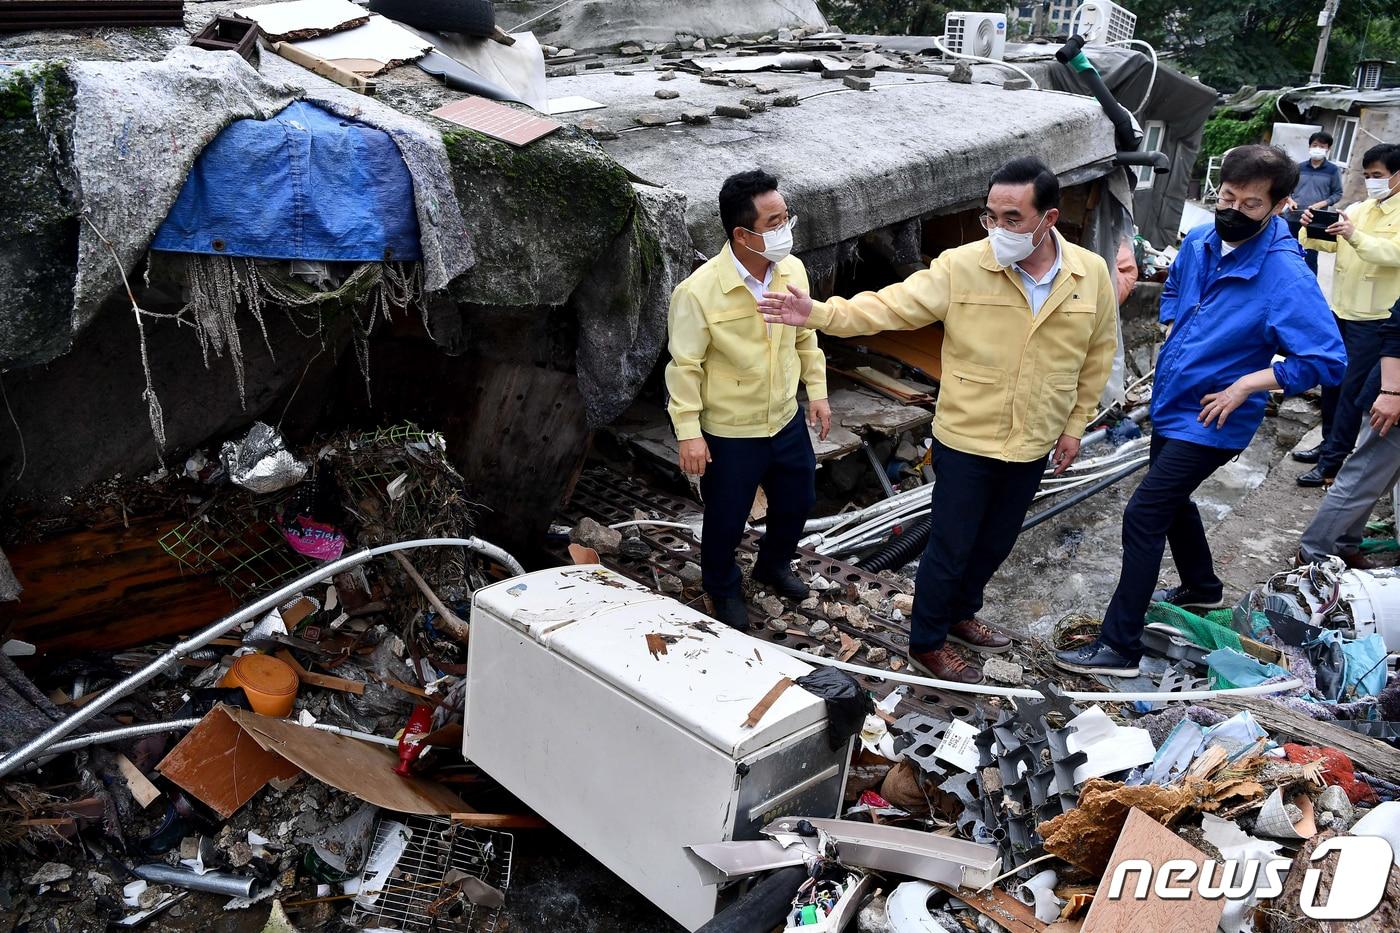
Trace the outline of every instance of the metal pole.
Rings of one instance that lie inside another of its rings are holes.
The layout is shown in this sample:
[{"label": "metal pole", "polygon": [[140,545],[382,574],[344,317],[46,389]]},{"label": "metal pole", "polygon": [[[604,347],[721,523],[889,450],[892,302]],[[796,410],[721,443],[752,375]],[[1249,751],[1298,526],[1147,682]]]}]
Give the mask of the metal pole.
[{"label": "metal pole", "polygon": [[328,579],[341,572],[382,554],[421,547],[460,546],[495,559],[516,575],[525,573],[523,567],[507,552],[477,537],[420,539],[388,544],[355,553],[326,564],[233,613],[179,644],[104,692],[102,696],[22,745],[0,759],[0,777],[4,777],[44,752],[46,748],[71,733],[117,699],[127,694],[177,662],[180,658],[206,645],[243,622],[261,616],[311,585]]},{"label": "metal pole", "polygon": [[1318,24],[1321,28],[1319,41],[1310,77],[1310,83],[1316,84],[1321,82],[1333,23],[1340,0],[1327,0],[1325,7],[1319,15]]}]

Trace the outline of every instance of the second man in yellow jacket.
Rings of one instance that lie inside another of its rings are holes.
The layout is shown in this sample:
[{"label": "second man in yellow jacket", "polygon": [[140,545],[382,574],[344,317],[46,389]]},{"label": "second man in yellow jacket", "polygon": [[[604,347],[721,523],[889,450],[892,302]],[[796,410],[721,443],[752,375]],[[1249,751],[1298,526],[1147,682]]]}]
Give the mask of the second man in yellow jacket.
[{"label": "second man in yellow jacket", "polygon": [[1050,455],[1059,473],[1072,463],[1110,375],[1116,347],[1116,303],[1111,276],[1102,257],[1067,241],[1057,233],[1059,182],[1040,160],[1020,157],[993,173],[982,221],[990,237],[942,252],[930,267],[880,291],[815,303],[800,286],[772,288],[761,304],[768,321],[850,336],[944,323],[943,368],[934,427],[933,529],[918,569],[909,651],[912,665],[937,678],[977,683],[983,675],[946,642],[954,641],[989,654],[1009,650],[1010,639],[977,620],[986,584],[1011,552]]}]

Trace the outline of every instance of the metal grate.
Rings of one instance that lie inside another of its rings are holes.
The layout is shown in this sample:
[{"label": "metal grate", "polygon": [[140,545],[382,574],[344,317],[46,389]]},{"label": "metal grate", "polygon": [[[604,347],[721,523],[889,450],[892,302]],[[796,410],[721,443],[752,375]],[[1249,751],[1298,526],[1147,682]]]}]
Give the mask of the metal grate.
[{"label": "metal grate", "polygon": [[448,818],[411,815],[380,817],[376,829],[375,842],[367,863],[372,866],[384,848],[394,844],[394,835],[404,830],[410,835],[403,853],[384,879],[363,877],[361,891],[381,891],[370,905],[356,900],[352,918],[360,927],[392,930],[494,933],[501,910],[478,907],[462,896],[455,896],[444,879],[452,868],[481,880],[506,893],[510,881],[513,838],[511,834],[459,826]]},{"label": "metal grate", "polygon": [[215,572],[219,583],[240,599],[275,587],[303,575],[319,563],[293,551],[272,523],[263,518],[258,508],[250,508],[245,511],[224,510],[216,517],[214,513],[181,524],[161,537],[159,543],[165,552],[195,573]]}]

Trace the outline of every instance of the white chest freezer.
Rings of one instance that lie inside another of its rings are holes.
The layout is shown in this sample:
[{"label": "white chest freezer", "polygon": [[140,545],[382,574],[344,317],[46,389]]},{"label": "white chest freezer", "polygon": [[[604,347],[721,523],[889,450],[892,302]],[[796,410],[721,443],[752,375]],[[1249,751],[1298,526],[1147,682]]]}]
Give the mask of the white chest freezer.
[{"label": "white chest freezer", "polygon": [[481,589],[472,604],[464,746],[466,757],[690,931],[714,916],[719,893],[713,871],[683,848],[690,844],[759,838],[760,827],[784,815],[836,815],[843,791],[850,748],[830,749],[824,700],[791,685],[751,729],[743,725],[753,708],[785,676],[797,679],[812,666],[597,565],[542,570]]}]

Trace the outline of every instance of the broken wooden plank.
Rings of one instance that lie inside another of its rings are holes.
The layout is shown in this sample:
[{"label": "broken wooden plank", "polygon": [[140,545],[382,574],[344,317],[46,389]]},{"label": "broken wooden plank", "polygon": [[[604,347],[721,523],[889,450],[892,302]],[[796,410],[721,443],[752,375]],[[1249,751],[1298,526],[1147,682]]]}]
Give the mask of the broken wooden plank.
[{"label": "broken wooden plank", "polygon": [[1203,705],[1229,715],[1245,710],[1250,712],[1258,723],[1268,731],[1296,739],[1306,744],[1333,747],[1346,754],[1360,770],[1380,776],[1400,774],[1400,752],[1383,742],[1334,724],[1313,719],[1303,714],[1262,698],[1231,696],[1205,700]]},{"label": "broken wooden plank", "polygon": [[298,47],[289,42],[275,42],[272,47],[275,52],[284,58],[355,92],[371,97],[376,91],[376,82]]},{"label": "broken wooden plank", "polygon": [[537,815],[531,814],[491,814],[471,812],[451,813],[452,821],[461,825],[477,828],[504,829],[543,829],[550,828],[550,824]]},{"label": "broken wooden plank", "polygon": [[779,698],[794,682],[792,678],[784,676],[780,679],[760,700],[753,708],[742,725],[746,728],[754,728],[765,714]]},{"label": "broken wooden plank", "polygon": [[991,888],[984,892],[956,888],[938,882],[935,886],[965,903],[997,924],[1013,933],[1042,933],[1048,926],[1036,919],[1032,910],[1001,889]]},{"label": "broken wooden plank", "polygon": [[284,649],[278,651],[275,656],[289,665],[294,671],[301,682],[312,686],[360,695],[365,692],[365,685],[361,682],[309,671],[300,664],[290,651]]},{"label": "broken wooden plank", "polygon": [[161,792],[125,755],[118,753],[115,757],[119,771],[125,780],[133,797],[142,809],[146,808],[155,800],[161,796]]}]

